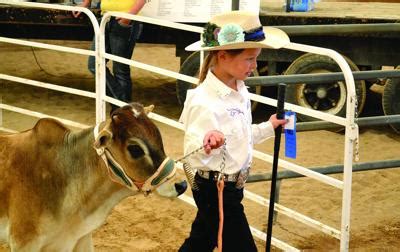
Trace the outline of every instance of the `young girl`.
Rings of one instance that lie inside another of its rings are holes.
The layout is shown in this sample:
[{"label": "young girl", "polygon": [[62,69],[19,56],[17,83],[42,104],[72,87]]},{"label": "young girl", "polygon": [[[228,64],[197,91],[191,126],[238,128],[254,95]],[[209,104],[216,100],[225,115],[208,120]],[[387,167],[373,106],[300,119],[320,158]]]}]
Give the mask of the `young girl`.
[{"label": "young girl", "polygon": [[268,121],[257,125],[252,123],[251,106],[248,91],[243,81],[257,68],[256,60],[262,48],[279,48],[290,42],[287,35],[280,30],[272,28],[263,28],[257,14],[239,11],[232,11],[212,18],[205,28],[203,34],[204,44],[197,42],[187,47],[186,50],[193,51],[202,50],[209,51],[204,63],[200,77],[200,85],[195,89],[188,91],[183,111],[180,120],[185,126],[184,149],[185,155],[204,145],[204,152],[197,152],[186,159],[189,165],[197,171],[194,179],[197,189],[192,190],[198,211],[189,236],[178,251],[212,251],[217,245],[219,218],[217,182],[219,178],[224,180],[223,199],[224,218],[222,242],[223,251],[257,251],[241,202],[243,197],[243,185],[246,180],[252,159],[253,144],[258,143],[274,135],[274,128],[284,124],[286,120],[279,120],[273,114]]}]

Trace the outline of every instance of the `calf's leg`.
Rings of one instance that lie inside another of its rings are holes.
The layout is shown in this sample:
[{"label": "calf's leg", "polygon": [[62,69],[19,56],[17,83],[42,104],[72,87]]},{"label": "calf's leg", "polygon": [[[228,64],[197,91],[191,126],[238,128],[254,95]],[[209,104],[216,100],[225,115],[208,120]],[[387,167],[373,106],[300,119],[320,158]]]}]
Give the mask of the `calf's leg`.
[{"label": "calf's leg", "polygon": [[93,244],[92,241],[92,233],[90,233],[86,235],[79,239],[73,250],[73,252],[93,252],[94,250]]}]

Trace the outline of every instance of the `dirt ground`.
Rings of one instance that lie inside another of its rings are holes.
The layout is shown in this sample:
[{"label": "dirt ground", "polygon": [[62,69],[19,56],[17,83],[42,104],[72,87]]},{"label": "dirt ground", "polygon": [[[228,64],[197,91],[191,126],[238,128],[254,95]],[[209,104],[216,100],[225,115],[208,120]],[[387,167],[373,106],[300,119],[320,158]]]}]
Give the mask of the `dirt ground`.
[{"label": "dirt ground", "polygon": [[[127,198],[116,206],[102,227],[94,232],[94,244],[97,251],[176,251],[190,231],[190,226],[196,212],[195,208],[179,199],[173,200],[150,195]],[[400,168],[388,169],[353,173],[350,250],[355,251],[397,251],[400,246]],[[94,90],[94,81],[86,68],[86,57],[38,49],[0,44],[0,73],[13,75],[86,90]],[[0,80],[0,97],[4,103],[87,124],[94,124],[94,102],[90,99],[15,83],[10,81]],[[287,179],[281,183],[279,203],[340,230],[341,204],[341,191],[330,186],[308,178]],[[181,111],[181,107],[177,101],[175,91],[175,80],[160,75],[133,68],[133,99],[146,105],[154,104],[156,113],[177,119]],[[308,167],[317,167],[342,163],[344,150],[344,134],[327,131],[298,132],[298,158],[292,162]],[[339,241],[321,233],[312,228],[279,214],[273,230],[273,236],[293,246],[305,251],[339,250]],[[399,159],[400,154],[400,135],[395,134],[390,128],[386,127],[364,128],[360,131],[360,162],[364,162]],[[139,44],[135,50],[133,59],[176,71],[179,67],[179,58],[175,58],[175,50],[173,46],[144,44]],[[166,151],[172,157],[176,159],[182,155],[182,132],[157,122],[161,131]],[[267,208],[246,199],[244,203],[250,225],[265,232],[267,219]],[[37,119],[27,116],[2,110],[2,127],[18,130],[24,130],[33,126]],[[269,181],[246,184],[246,189],[267,198],[269,197],[270,185]],[[271,165],[255,160],[252,172],[257,173],[271,172]],[[273,140],[269,140],[255,148],[270,154],[273,152]],[[258,113],[256,121],[268,119],[271,109],[265,108],[266,113]],[[88,42],[68,42],[69,45],[81,48],[88,48]],[[257,245],[260,251],[266,250],[263,241],[256,239]],[[0,252],[8,251],[6,244],[0,244]],[[331,176],[338,178],[343,177],[339,174]],[[285,159],[282,151],[280,157]]]}]

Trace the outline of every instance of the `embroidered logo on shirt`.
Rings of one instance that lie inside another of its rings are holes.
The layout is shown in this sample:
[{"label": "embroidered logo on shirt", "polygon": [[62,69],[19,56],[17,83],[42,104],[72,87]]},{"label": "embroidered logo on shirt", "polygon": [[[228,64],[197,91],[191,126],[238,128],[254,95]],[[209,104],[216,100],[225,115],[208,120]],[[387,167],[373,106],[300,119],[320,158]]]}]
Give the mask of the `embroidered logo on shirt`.
[{"label": "embroidered logo on shirt", "polygon": [[244,115],[244,112],[238,108],[228,108],[227,110],[232,118],[233,117],[234,117],[240,114]]}]

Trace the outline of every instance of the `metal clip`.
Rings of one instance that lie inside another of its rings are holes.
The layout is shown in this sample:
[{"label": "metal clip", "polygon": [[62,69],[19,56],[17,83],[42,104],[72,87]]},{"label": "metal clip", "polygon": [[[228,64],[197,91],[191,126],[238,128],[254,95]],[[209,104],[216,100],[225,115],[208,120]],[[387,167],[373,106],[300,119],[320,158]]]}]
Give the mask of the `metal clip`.
[{"label": "metal clip", "polygon": [[217,181],[223,180],[222,179],[224,175],[223,173],[218,173]]},{"label": "metal clip", "polygon": [[103,147],[99,147],[101,148],[95,148],[96,151],[99,156],[103,155],[105,150],[105,148]]}]

